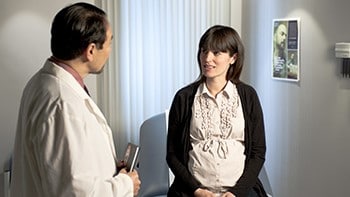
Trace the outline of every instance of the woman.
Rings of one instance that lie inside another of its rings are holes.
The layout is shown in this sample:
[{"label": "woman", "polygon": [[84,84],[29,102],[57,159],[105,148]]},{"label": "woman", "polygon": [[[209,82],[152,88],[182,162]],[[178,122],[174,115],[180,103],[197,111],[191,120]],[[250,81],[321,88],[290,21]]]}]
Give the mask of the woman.
[{"label": "woman", "polygon": [[244,57],[244,48],[238,33],[230,27],[217,25],[208,29],[200,39],[197,57],[201,73],[197,80],[177,92],[173,100],[169,115],[169,122],[167,144],[167,163],[176,177],[168,192],[168,196],[215,196],[232,197],[267,196],[258,177],[258,175],[264,163],[266,150],[263,117],[262,111],[257,94],[254,89],[239,80],[243,65]]}]

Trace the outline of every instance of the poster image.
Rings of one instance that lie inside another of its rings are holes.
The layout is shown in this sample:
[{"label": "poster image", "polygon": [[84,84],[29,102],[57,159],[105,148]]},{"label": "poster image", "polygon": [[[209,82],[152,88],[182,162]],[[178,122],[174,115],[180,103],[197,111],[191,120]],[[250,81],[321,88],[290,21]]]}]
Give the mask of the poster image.
[{"label": "poster image", "polygon": [[275,79],[293,81],[299,81],[300,69],[300,48],[299,44],[300,34],[299,36],[300,28],[300,19],[273,19],[273,36],[272,67],[272,77]]}]

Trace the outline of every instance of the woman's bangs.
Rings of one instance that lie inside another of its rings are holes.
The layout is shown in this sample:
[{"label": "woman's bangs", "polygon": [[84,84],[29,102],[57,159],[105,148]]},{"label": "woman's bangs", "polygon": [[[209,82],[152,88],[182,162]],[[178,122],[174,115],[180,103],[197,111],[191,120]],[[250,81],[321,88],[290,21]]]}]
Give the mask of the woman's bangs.
[{"label": "woman's bangs", "polygon": [[230,47],[229,44],[230,42],[226,39],[227,37],[223,35],[217,34],[218,35],[214,35],[207,40],[206,45],[207,45],[206,49],[211,51],[222,52],[226,52],[230,51]]}]

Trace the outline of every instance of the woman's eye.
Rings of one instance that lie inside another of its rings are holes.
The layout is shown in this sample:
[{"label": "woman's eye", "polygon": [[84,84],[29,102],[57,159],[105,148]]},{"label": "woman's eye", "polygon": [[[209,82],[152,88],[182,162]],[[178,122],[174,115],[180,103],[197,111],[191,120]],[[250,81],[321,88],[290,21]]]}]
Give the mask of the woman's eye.
[{"label": "woman's eye", "polygon": [[221,54],[220,51],[215,51],[212,53],[216,56],[217,56]]}]

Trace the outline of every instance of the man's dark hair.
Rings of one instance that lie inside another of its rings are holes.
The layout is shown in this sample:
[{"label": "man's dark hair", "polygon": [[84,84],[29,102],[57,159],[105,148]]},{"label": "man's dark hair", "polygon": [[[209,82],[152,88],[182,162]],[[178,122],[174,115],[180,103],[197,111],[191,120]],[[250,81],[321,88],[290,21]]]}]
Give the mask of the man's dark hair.
[{"label": "man's dark hair", "polygon": [[51,32],[51,50],[54,57],[64,60],[70,60],[75,58],[81,55],[90,43],[95,43],[98,49],[102,49],[104,43],[106,39],[106,35],[107,21],[105,12],[93,5],[85,3],[77,3],[66,7],[57,13],[52,23]]}]

